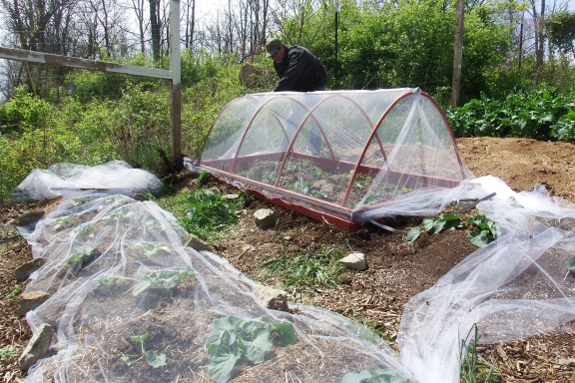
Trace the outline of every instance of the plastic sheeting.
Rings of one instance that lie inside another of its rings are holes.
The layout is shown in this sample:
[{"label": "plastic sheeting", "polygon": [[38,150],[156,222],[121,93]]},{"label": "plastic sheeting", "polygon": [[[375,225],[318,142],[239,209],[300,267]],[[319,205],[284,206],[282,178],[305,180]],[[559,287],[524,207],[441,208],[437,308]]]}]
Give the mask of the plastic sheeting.
[{"label": "plastic sheeting", "polygon": [[44,195],[66,179],[67,187],[60,190],[65,199],[34,227],[18,228],[32,246],[34,257],[46,257],[46,263],[33,274],[25,292],[45,291],[51,298],[26,316],[33,332],[44,322],[56,329],[49,354],[31,368],[25,382],[198,382],[202,381],[273,382],[353,382],[377,374],[392,374],[394,382],[459,383],[459,352],[461,339],[476,322],[483,343],[506,341],[549,331],[575,318],[575,278],[567,276],[567,260],[573,257],[575,210],[570,203],[549,196],[543,187],[517,194],[495,177],[484,177],[419,199],[418,211],[436,211],[453,201],[483,197],[496,191],[496,197],[478,204],[480,211],[499,223],[502,233],[498,240],[468,256],[429,289],[413,297],[404,310],[398,336],[399,356],[382,339],[364,327],[340,315],[319,308],[299,305],[296,314],[265,309],[252,294],[254,283],[215,254],[185,246],[187,234],[171,215],[150,201],[138,202],[123,194],[75,189],[68,175],[71,168],[78,179],[95,179],[91,173],[101,174],[111,188],[140,185],[140,190],[132,187],[130,192],[144,192],[157,185],[155,177],[122,164],[123,172],[117,172],[118,162],[93,168],[66,166],[53,167],[50,173],[35,171],[19,186],[20,194]]}]

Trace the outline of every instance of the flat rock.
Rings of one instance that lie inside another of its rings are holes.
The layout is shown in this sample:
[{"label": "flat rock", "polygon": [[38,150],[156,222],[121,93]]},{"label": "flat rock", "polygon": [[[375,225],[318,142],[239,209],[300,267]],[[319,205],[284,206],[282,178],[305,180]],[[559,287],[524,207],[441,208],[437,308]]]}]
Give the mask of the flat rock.
[{"label": "flat rock", "polygon": [[141,193],[136,193],[133,195],[133,199],[139,201],[148,201],[149,199],[145,194]]},{"label": "flat rock", "polygon": [[40,325],[25,349],[19,359],[19,365],[22,370],[27,370],[37,362],[40,358],[44,356],[50,347],[53,331],[49,324],[45,324]]},{"label": "flat rock", "polygon": [[18,226],[27,226],[35,222],[44,216],[45,214],[44,210],[40,209],[21,215],[18,220]]},{"label": "flat rock", "polygon": [[273,210],[269,209],[258,209],[254,214],[255,222],[257,226],[261,229],[266,229],[275,225],[275,214]]},{"label": "flat rock", "polygon": [[342,265],[348,269],[353,270],[362,271],[368,269],[364,254],[359,252],[355,252],[348,255],[340,260],[339,261]]},{"label": "flat rock", "polygon": [[213,251],[213,248],[206,242],[196,236],[192,234],[189,234],[184,244],[184,246],[188,246],[193,248],[198,251],[205,250],[209,251]]},{"label": "flat rock", "polygon": [[16,315],[22,315],[36,308],[46,301],[50,295],[43,291],[35,291],[33,292],[25,293],[21,296],[21,300],[19,308],[15,312]]},{"label": "flat rock", "polygon": [[275,310],[283,311],[288,312],[287,296],[287,292],[260,284],[257,284],[253,291],[253,293],[267,308]]},{"label": "flat rock", "polygon": [[15,276],[17,281],[20,282],[27,280],[32,273],[42,266],[45,262],[45,258],[40,257],[25,263],[21,265],[15,269]]}]

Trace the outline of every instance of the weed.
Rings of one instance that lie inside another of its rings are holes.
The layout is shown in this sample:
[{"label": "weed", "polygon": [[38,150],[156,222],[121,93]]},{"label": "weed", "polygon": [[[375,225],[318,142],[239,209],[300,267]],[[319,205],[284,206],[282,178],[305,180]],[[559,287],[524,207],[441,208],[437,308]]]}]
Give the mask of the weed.
[{"label": "weed", "polygon": [[163,353],[157,354],[152,350],[146,351],[144,347],[144,341],[148,338],[149,332],[147,332],[141,335],[130,336],[131,341],[140,342],[141,345],[142,355],[141,357],[133,361],[127,356],[123,356],[121,360],[129,366],[145,357],[146,363],[155,368],[167,365],[167,356]]},{"label": "weed", "polygon": [[[494,371],[494,367],[477,353],[477,345],[480,339],[480,334],[479,336],[477,326],[475,323],[468,333],[465,339],[461,340],[460,353],[460,364],[461,362],[460,377],[463,383],[478,383],[477,377],[486,383],[491,382],[497,382],[498,380]],[[469,338],[473,331],[474,332],[474,336],[471,342],[467,346],[466,342]],[[480,367],[479,363],[483,363]]]},{"label": "weed", "polygon": [[21,294],[22,292],[22,287],[20,285],[16,285],[9,294],[8,296],[11,298],[13,298]]},{"label": "weed", "polygon": [[18,354],[16,350],[11,346],[8,346],[0,348],[0,360],[2,361],[6,361],[10,359]]},{"label": "weed", "polygon": [[250,320],[226,317],[216,319],[214,326],[206,341],[206,345],[210,358],[208,362],[208,372],[211,378],[220,383],[226,382],[235,366],[241,358],[245,357],[255,364],[260,364],[264,362],[266,352],[270,351],[275,342],[282,346],[292,345],[297,342],[297,335],[291,323],[279,323],[273,324],[268,318],[260,317]]},{"label": "weed", "polygon": [[193,191],[187,198],[187,202],[189,206],[184,212],[183,223],[184,228],[189,232],[203,239],[207,238],[213,233],[220,231],[230,224],[234,223],[237,219],[234,212],[246,206],[251,200],[251,196],[245,191],[241,192],[239,198],[232,200],[223,200],[220,194],[208,189],[201,189]]},{"label": "weed", "polygon": [[262,269],[266,271],[267,276],[273,274],[283,279],[282,288],[288,288],[294,286],[335,286],[340,283],[338,276],[343,270],[343,266],[338,262],[343,256],[341,250],[335,250],[332,246],[316,255],[312,255],[308,253],[300,255],[290,260],[285,253],[274,259],[268,261],[262,264]]},{"label": "weed", "polygon": [[211,173],[207,171],[203,170],[198,177],[198,180],[200,184],[204,184],[205,183],[211,179]]}]

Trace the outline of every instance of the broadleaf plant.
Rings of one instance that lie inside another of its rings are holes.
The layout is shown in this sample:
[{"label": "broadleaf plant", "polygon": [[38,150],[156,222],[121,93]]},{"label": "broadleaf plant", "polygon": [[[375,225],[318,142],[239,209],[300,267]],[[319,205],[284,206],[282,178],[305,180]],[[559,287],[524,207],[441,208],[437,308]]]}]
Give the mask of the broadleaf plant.
[{"label": "broadleaf plant", "polygon": [[479,247],[483,247],[497,238],[498,226],[497,222],[489,220],[483,215],[475,215],[468,218],[467,223],[479,229],[479,231],[472,231],[470,234],[470,241],[475,245]]},{"label": "broadleaf plant", "polygon": [[297,335],[291,323],[283,323],[273,324],[268,318],[260,317],[250,320],[228,317],[215,319],[214,327],[206,341],[206,347],[210,356],[208,363],[208,372],[211,378],[217,382],[222,383],[227,381],[238,361],[244,357],[256,365],[264,362],[266,352],[270,351],[275,341],[283,346],[297,343]]},{"label": "broadleaf plant", "polygon": [[195,276],[194,272],[188,269],[184,269],[180,271],[162,270],[158,272],[153,272],[140,280],[134,287],[132,291],[132,296],[137,296],[150,287],[158,287],[166,294],[170,289],[179,285],[181,278],[188,276]]},{"label": "broadleaf plant", "polygon": [[154,368],[161,367],[167,365],[167,356],[163,353],[156,354],[154,350],[146,351],[144,347],[144,343],[148,337],[149,332],[140,335],[130,336],[130,339],[135,342],[140,342],[141,346],[141,350],[142,354],[141,357],[133,361],[129,357],[123,356],[121,360],[129,366],[138,361],[145,358],[146,363]]}]

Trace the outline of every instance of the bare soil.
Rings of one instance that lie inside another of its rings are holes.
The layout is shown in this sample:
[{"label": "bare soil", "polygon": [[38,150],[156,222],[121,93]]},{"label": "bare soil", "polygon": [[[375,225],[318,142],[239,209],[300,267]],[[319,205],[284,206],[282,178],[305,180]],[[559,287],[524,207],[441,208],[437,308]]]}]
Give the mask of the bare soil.
[{"label": "bare soil", "polygon": [[[333,246],[366,253],[369,270],[362,272],[345,272],[341,277],[343,283],[334,288],[329,287],[288,291],[293,302],[317,305],[365,323],[385,338],[391,346],[397,348],[395,341],[404,306],[412,296],[430,287],[445,273],[477,248],[469,241],[467,232],[462,230],[444,232],[430,237],[425,233],[414,243],[407,245],[404,234],[393,234],[370,225],[354,232],[345,232],[334,226],[315,221],[256,199],[243,211],[237,224],[231,228],[230,234],[216,244],[215,251],[249,277],[269,285],[279,285],[279,281],[262,273],[260,264],[283,254],[289,257]],[[539,141],[527,139],[464,138],[457,141],[461,156],[476,177],[490,174],[500,178],[516,191],[531,191],[536,184],[544,184],[551,193],[575,203],[575,144]],[[18,286],[24,291],[25,283],[16,284],[14,273],[15,268],[31,259],[31,251],[25,240],[17,234],[16,225],[19,215],[40,208],[49,209],[53,201],[44,201],[31,204],[3,204],[0,208],[0,307],[3,314],[0,319],[0,349],[12,348],[14,355],[0,362],[0,381],[7,382],[17,381],[26,375],[18,369],[17,359],[30,338],[31,334],[24,317],[13,314],[19,304]],[[542,335],[515,342],[480,347],[480,354],[498,368],[500,382],[575,382],[575,325],[569,325],[555,333]],[[262,231],[255,226],[252,213],[264,207],[273,209],[279,218],[276,227]],[[422,222],[420,218],[398,218],[384,222],[391,227],[407,229]],[[180,173],[174,181],[175,187],[190,188],[197,184],[190,173]],[[224,193],[234,192],[233,188],[219,183],[218,188]]]}]

